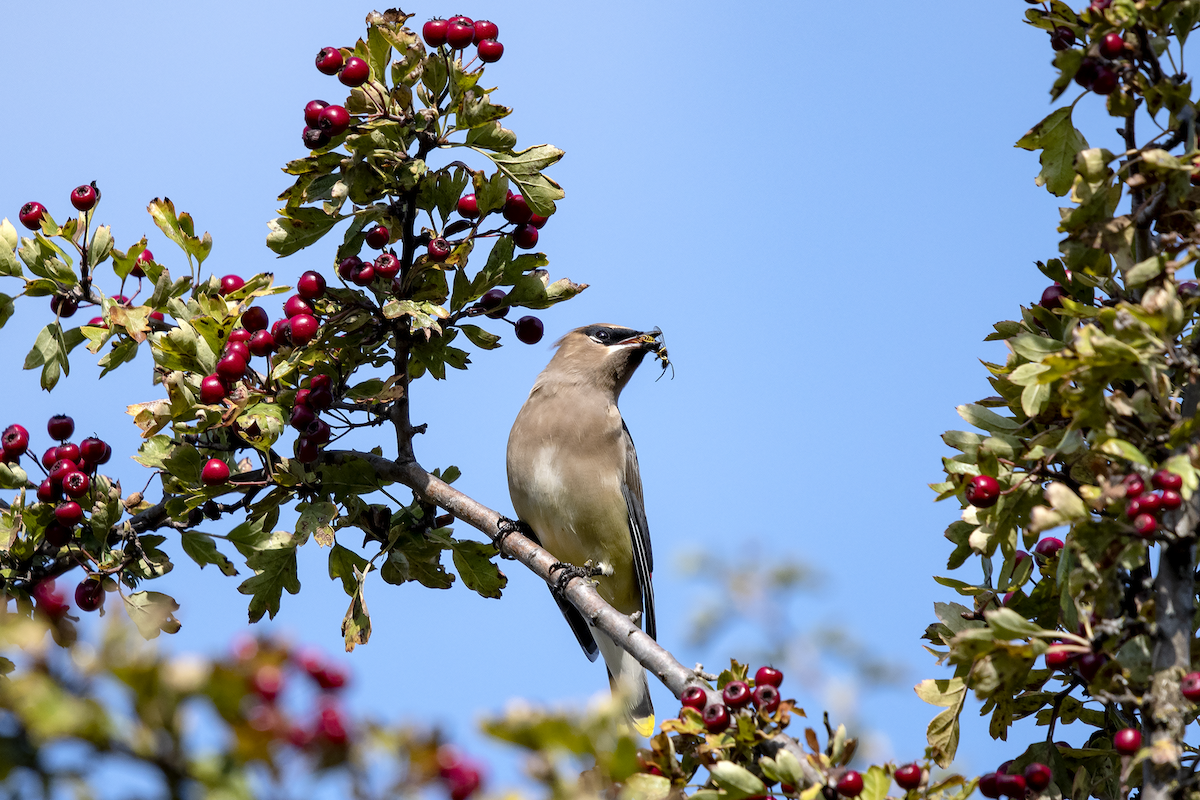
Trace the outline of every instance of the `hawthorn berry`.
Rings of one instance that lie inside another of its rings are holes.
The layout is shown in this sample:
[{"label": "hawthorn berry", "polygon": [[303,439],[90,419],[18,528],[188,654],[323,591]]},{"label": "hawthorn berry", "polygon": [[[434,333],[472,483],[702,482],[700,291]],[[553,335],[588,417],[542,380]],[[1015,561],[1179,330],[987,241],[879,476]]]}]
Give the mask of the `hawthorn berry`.
[{"label": "hawthorn berry", "polygon": [[723,688],[722,697],[727,706],[735,708],[740,708],[748,704],[751,699],[751,691],[748,685],[742,681],[731,681]]},{"label": "hawthorn berry", "polygon": [[230,468],[225,462],[217,458],[210,458],[202,469],[201,476],[201,481],[206,485],[211,486],[224,483],[230,477]]},{"label": "hawthorn berry", "polygon": [[507,296],[504,290],[496,288],[488,291],[480,298],[477,304],[480,308],[484,309],[488,317],[497,319],[502,318],[507,315],[509,308],[505,306],[501,308]]},{"label": "hawthorn berry", "polygon": [[252,355],[263,357],[268,356],[275,350],[275,341],[270,331],[264,330],[260,330],[255,332],[250,341],[248,347]]},{"label": "hawthorn berry", "polygon": [[315,127],[305,127],[302,132],[302,143],[309,149],[318,149],[328,144],[331,139],[329,132],[323,129]]},{"label": "hawthorn berry", "polygon": [[72,471],[65,475],[62,482],[63,490],[67,496],[73,499],[77,499],[86,495],[90,487],[90,480],[87,475],[79,471]]},{"label": "hawthorn berry", "polygon": [[44,539],[51,547],[60,548],[67,545],[70,541],[72,537],[72,531],[55,520],[48,524],[44,531]]},{"label": "hawthorn berry", "polygon": [[327,101],[313,99],[307,103],[304,110],[304,119],[308,127],[317,127],[321,111],[329,105]]},{"label": "hawthorn berry", "polygon": [[5,429],[0,439],[0,444],[6,457],[18,457],[22,455],[28,450],[29,442],[29,434],[26,428],[18,424],[12,424]]},{"label": "hawthorn berry", "polygon": [[220,294],[224,296],[237,291],[245,285],[244,279],[237,275],[230,274],[222,277],[220,283]]},{"label": "hawthorn berry", "polygon": [[1039,305],[1048,310],[1058,309],[1062,307],[1061,299],[1067,294],[1060,285],[1056,283],[1046,288],[1043,293],[1039,302]]},{"label": "hawthorn berry", "polygon": [[422,28],[422,35],[427,45],[431,47],[438,47],[446,43],[446,38],[448,26],[448,21],[443,19],[434,18],[426,22]]},{"label": "hawthorn berry", "polygon": [[[245,341],[249,341],[252,337],[252,334],[266,329],[270,322],[268,312],[262,307],[258,306],[254,306],[247,309],[241,316],[241,324],[247,333]],[[230,338],[232,341],[232,332]]]},{"label": "hawthorn berry", "polygon": [[110,449],[106,442],[96,437],[87,437],[79,445],[81,457],[92,464],[101,464],[106,462],[107,451]]},{"label": "hawthorn berry", "polygon": [[968,503],[979,508],[987,508],[995,505],[999,498],[1000,492],[999,483],[994,477],[982,474],[973,477],[967,484],[965,494]]},{"label": "hawthorn berry", "polygon": [[217,362],[216,369],[216,373],[220,378],[229,383],[235,382],[241,379],[244,375],[248,365],[247,360],[237,353],[227,353]]},{"label": "hawthorn berry", "polygon": [[1105,66],[1098,66],[1097,73],[1090,88],[1095,93],[1099,95],[1107,95],[1112,93],[1117,87],[1119,80],[1117,73]]},{"label": "hawthorn berry", "polygon": [[1145,491],[1145,484],[1141,477],[1136,473],[1127,474],[1121,481],[1125,488],[1125,498],[1136,498]]},{"label": "hawthorn berry", "polygon": [[303,432],[318,418],[315,413],[306,403],[302,404],[298,402],[293,407],[289,420],[289,425],[298,431]]},{"label": "hawthorn berry", "polygon": [[40,459],[42,466],[48,470],[52,467],[54,463],[58,460],[57,454],[58,450],[58,446],[52,446],[45,451]]},{"label": "hawthorn berry", "polygon": [[1133,521],[1133,527],[1140,537],[1145,538],[1151,538],[1157,528],[1157,521],[1150,513],[1142,513],[1137,515]]},{"label": "hawthorn berry", "polygon": [[1057,26],[1051,33],[1051,42],[1052,48],[1056,51],[1060,51],[1068,49],[1074,45],[1076,38],[1074,31],[1070,28],[1065,26]]},{"label": "hawthorn berry", "polygon": [[896,768],[894,774],[894,778],[897,784],[902,788],[908,790],[917,788],[920,784],[923,777],[923,772],[921,768],[918,764],[913,763]]},{"label": "hawthorn berry", "polygon": [[438,263],[445,261],[452,251],[452,247],[448,241],[440,236],[430,241],[428,247],[428,256],[431,261]]},{"label": "hawthorn berry", "polygon": [[544,329],[543,324],[539,318],[532,316],[524,316],[517,320],[515,327],[515,334],[519,341],[530,345],[538,343],[542,338],[544,334]]},{"label": "hawthorn berry", "polygon": [[312,307],[302,298],[297,295],[292,295],[284,304],[283,309],[286,317],[290,319],[301,314],[305,314],[312,315],[313,311]]},{"label": "hawthorn berry", "polygon": [[781,701],[781,696],[777,688],[769,684],[756,686],[752,694],[752,699],[755,706],[760,710],[769,714],[773,713],[779,708]]},{"label": "hawthorn berry", "polygon": [[473,29],[474,33],[473,44],[478,45],[483,41],[489,39],[496,39],[498,36],[498,27],[495,23],[488,20],[477,20],[473,22]]},{"label": "hawthorn berry", "polygon": [[1074,79],[1077,84],[1086,89],[1090,89],[1096,78],[1099,72],[1099,64],[1095,59],[1089,58],[1084,58],[1080,64],[1075,74]]},{"label": "hawthorn berry", "polygon": [[702,710],[707,704],[707,694],[704,689],[698,686],[689,686],[682,694],[680,699],[683,706],[692,708],[698,710]]},{"label": "hawthorn berry", "polygon": [[340,82],[349,87],[358,87],[365,83],[369,77],[369,67],[366,61],[360,58],[351,56],[353,57],[348,58],[343,66],[338,72],[338,78]]},{"label": "hawthorn berry", "polygon": [[770,666],[763,666],[758,669],[755,674],[755,686],[768,685],[776,687],[780,686],[784,677],[781,671]]},{"label": "hawthorn berry", "polygon": [[396,276],[400,270],[400,260],[392,253],[382,253],[374,260],[374,271],[375,275],[389,281]]},{"label": "hawthorn berry", "polygon": [[1020,800],[1024,797],[1026,789],[1026,782],[1023,775],[1011,775],[998,771],[996,774],[996,786],[1000,795]]},{"label": "hawthorn berry", "polygon": [[230,333],[227,342],[228,343],[248,343],[252,336],[252,331],[245,327],[234,328]]},{"label": "hawthorn berry", "polygon": [[228,391],[224,381],[216,374],[211,374],[202,379],[200,386],[200,399],[203,404],[210,405],[218,403],[227,397]]},{"label": "hawthorn berry", "polygon": [[73,297],[69,295],[56,295],[51,298],[50,305],[51,311],[61,318],[68,318],[74,315],[78,308],[78,301]]},{"label": "hawthorn berry", "polygon": [[78,524],[83,518],[83,510],[79,503],[72,501],[68,501],[58,505],[54,511],[55,519],[62,525],[71,528]]},{"label": "hawthorn berry", "polygon": [[479,59],[485,63],[493,63],[499,60],[503,56],[504,50],[504,45],[495,39],[491,38],[482,41],[478,45],[477,51]]},{"label": "hawthorn berry", "polygon": [[1200,672],[1189,672],[1181,681],[1180,688],[1184,697],[1190,701],[1195,702],[1200,700]]},{"label": "hawthorn berry", "polygon": [[98,577],[88,576],[77,585],[74,595],[76,605],[80,610],[89,612],[97,610],[104,604],[105,594],[102,582]]},{"label": "hawthorn berry", "polygon": [[460,23],[472,26],[475,24],[472,18],[460,14],[451,17],[447,20],[449,24]]},{"label": "hawthorn berry", "polygon": [[153,253],[148,249],[143,249],[138,255],[132,268],[129,274],[139,279],[145,277],[144,266],[146,263],[150,263],[154,261]]},{"label": "hawthorn berry", "polygon": [[464,22],[457,18],[453,18],[449,22],[446,35],[446,39],[451,48],[459,50],[463,49],[472,43],[474,39],[474,29],[469,20]]},{"label": "hawthorn berry", "polygon": [[513,241],[516,246],[522,249],[531,249],[536,246],[539,238],[539,233],[537,228],[531,224],[524,224],[517,227],[512,234]]},{"label": "hawthorn berry", "polygon": [[380,250],[384,248],[389,242],[390,233],[387,227],[380,225],[375,225],[366,235],[365,240],[367,245],[373,249]]},{"label": "hawthorn berry", "polygon": [[45,207],[41,204],[37,202],[31,201],[23,205],[19,211],[18,217],[21,224],[30,230],[35,230],[39,229],[42,220],[46,213]]},{"label": "hawthorn berry", "polygon": [[302,346],[306,344],[314,338],[319,327],[318,321],[311,314],[300,314],[289,319],[292,342],[296,345]]},{"label": "hawthorn berry", "polygon": [[350,256],[340,261],[337,268],[339,276],[351,282],[361,267],[363,262],[356,256]]},{"label": "hawthorn berry", "polygon": [[313,387],[308,397],[308,403],[309,407],[316,411],[326,410],[331,407],[334,400],[330,387]]},{"label": "hawthorn berry", "polygon": [[1140,749],[1142,741],[1142,735],[1140,731],[1134,728],[1126,728],[1117,732],[1113,738],[1113,745],[1117,752],[1124,756],[1130,756],[1136,753]]},{"label": "hawthorn berry", "polygon": [[52,416],[48,421],[47,426],[47,431],[50,437],[61,442],[65,442],[74,433],[75,425],[73,418],[67,415],[61,414]]},{"label": "hawthorn berry", "polygon": [[1024,778],[1027,786],[1034,791],[1040,792],[1048,787],[1052,777],[1052,773],[1049,767],[1045,764],[1038,762],[1032,762],[1025,767],[1024,774]]},{"label": "hawthorn berry", "polygon": [[343,57],[341,53],[337,48],[331,47],[325,47],[320,50],[316,57],[316,66],[319,71],[326,75],[336,75],[343,65]]},{"label": "hawthorn berry", "polygon": [[1065,670],[1075,661],[1077,654],[1069,651],[1052,649],[1046,652],[1045,657],[1045,663],[1046,667],[1052,670]]},{"label": "hawthorn berry", "polygon": [[351,118],[345,107],[338,105],[329,105],[321,111],[318,120],[317,127],[328,133],[330,137],[339,135],[347,130],[351,122]]},{"label": "hawthorn berry", "polygon": [[277,348],[283,347],[287,347],[291,345],[291,337],[290,320],[286,319],[281,319],[274,323],[269,331],[274,341]]},{"label": "hawthorn berry", "polygon": [[990,772],[981,776],[979,780],[978,787],[982,796],[991,800],[1001,797],[997,784],[998,775],[994,772]]},{"label": "hawthorn berry", "polygon": [[57,619],[63,616],[69,609],[62,594],[57,591],[54,580],[44,580],[35,585],[31,594],[36,603],[38,609],[47,616],[53,619]]},{"label": "hawthorn berry", "polygon": [[1099,48],[1100,54],[1107,58],[1113,59],[1119,56],[1125,50],[1125,42],[1123,36],[1116,30],[1105,35],[1101,41]]},{"label": "hawthorn berry", "polygon": [[250,682],[252,691],[269,704],[276,700],[284,685],[284,672],[275,664],[264,664],[254,671]]},{"label": "hawthorn berry", "polygon": [[1055,558],[1061,550],[1064,545],[1063,541],[1055,537],[1047,537],[1037,543],[1033,549],[1034,554],[1039,564],[1043,564],[1049,559]]},{"label": "hawthorn berry", "polygon": [[847,770],[837,782],[836,787],[838,793],[846,797],[856,797],[863,791],[863,778],[859,772],[852,770]]},{"label": "hawthorn berry", "polygon": [[322,275],[315,271],[309,270],[302,274],[297,282],[297,293],[304,299],[310,302],[319,299],[324,296],[326,288],[326,282]]},{"label": "hawthorn berry", "polygon": [[538,230],[542,229],[548,220],[548,217],[534,213],[528,223]]},{"label": "hawthorn berry", "polygon": [[1089,652],[1080,656],[1078,660],[1078,668],[1081,675],[1090,683],[1107,663],[1107,656],[1102,653]]},{"label": "hawthorn berry", "polygon": [[713,703],[706,706],[702,712],[703,721],[707,730],[714,733],[723,731],[729,726],[730,718],[728,711],[724,705],[720,703]]},{"label": "hawthorn berry", "polygon": [[368,286],[373,282],[375,275],[374,264],[371,262],[360,262],[358,268],[352,277],[352,281],[357,285],[362,286]]},{"label": "hawthorn berry", "polygon": [[533,213],[524,197],[518,194],[513,194],[508,196],[503,207],[502,212],[504,218],[510,222],[517,224],[522,224],[528,222],[531,218]]},{"label": "hawthorn berry", "polygon": [[1182,504],[1182,498],[1179,492],[1171,490],[1164,490],[1161,494],[1161,505],[1164,510],[1174,510],[1180,508]]},{"label": "hawthorn berry", "polygon": [[461,196],[456,207],[459,214],[464,217],[469,218],[475,218],[479,216],[479,212],[477,196],[473,193]]},{"label": "hawthorn berry", "polygon": [[319,458],[319,447],[315,444],[302,437],[296,440],[295,450],[296,458],[302,463],[313,463]]},{"label": "hawthorn berry", "polygon": [[1183,482],[1182,476],[1168,470],[1163,469],[1157,471],[1152,475],[1151,482],[1157,489],[1178,491],[1182,488]]},{"label": "hawthorn berry", "polygon": [[317,416],[311,424],[303,431],[304,438],[315,445],[322,445],[327,443],[331,436],[331,430],[329,425]]},{"label": "hawthorn berry", "polygon": [[86,184],[76,187],[71,193],[70,200],[72,205],[80,212],[86,212],[91,210],[95,205],[99,197],[99,194],[93,182],[91,185]]},{"label": "hawthorn berry", "polygon": [[332,691],[344,688],[347,681],[347,676],[345,672],[339,668],[333,665],[323,665],[319,671],[313,676],[317,683],[319,688],[325,691]]}]

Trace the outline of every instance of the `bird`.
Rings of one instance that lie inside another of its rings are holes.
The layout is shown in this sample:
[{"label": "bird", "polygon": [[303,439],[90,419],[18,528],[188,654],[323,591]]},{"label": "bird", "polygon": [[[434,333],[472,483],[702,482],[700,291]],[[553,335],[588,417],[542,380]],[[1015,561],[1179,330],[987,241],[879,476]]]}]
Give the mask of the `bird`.
[{"label": "bird", "polygon": [[[618,408],[618,397],[648,352],[668,364],[659,329],[642,331],[602,322],[568,331],[556,344],[557,351],[536,380],[513,425],[507,444],[507,474],[512,507],[540,545],[561,562],[579,567],[589,565],[601,571],[596,587],[603,600],[638,621],[652,638],[657,637],[652,579],[653,560],[640,471],[633,440]],[[626,710],[636,732],[646,737],[654,730],[654,714],[644,668],[605,633],[591,626],[569,602],[555,592],[556,601],[589,660],[603,654],[612,690],[626,699]]]}]

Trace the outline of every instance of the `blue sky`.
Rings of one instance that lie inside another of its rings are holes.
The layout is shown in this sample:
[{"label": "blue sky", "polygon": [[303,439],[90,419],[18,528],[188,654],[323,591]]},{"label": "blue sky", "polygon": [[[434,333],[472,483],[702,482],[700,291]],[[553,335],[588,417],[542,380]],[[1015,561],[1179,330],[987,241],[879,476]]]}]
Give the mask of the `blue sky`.
[{"label": "blue sky", "polygon": [[[550,172],[567,193],[539,242],[554,276],[591,284],[579,298],[541,314],[548,337],[532,348],[514,340],[439,384],[423,379],[414,390],[414,419],[430,425],[416,449],[425,467],[459,465],[461,490],[508,514],[503,452],[510,424],[558,334],[597,320],[664,330],[676,368],[673,381],[643,369],[622,396],[622,409],[638,446],[655,549],[660,639],[686,663],[720,664],[749,648],[753,636],[734,633],[709,652],[678,645],[703,588],[674,566],[688,552],[799,558],[825,573],[823,587],[788,609],[796,626],[841,625],[907,672],[901,689],[855,693],[861,720],[887,737],[882,752],[905,761],[921,754],[931,709],[907,688],[922,678],[944,676],[918,644],[936,601],[956,599],[929,578],[943,573],[950,548],[941,535],[957,509],[933,502],[926,483],[940,479],[941,432],[963,426],[953,407],[991,393],[978,358],[1003,358],[998,345],[981,342],[993,324],[1039,296],[1046,283],[1032,263],[1056,254],[1056,200],[1033,184],[1037,157],[1011,145],[1049,111],[1050,49],[1045,35],[1021,23],[1025,3],[833,3],[508,3],[480,0],[468,8],[422,4],[414,21],[461,12],[498,22],[506,55],[487,72],[523,146],[549,141],[567,154]],[[149,199],[166,195],[215,239],[208,265],[220,274],[272,271],[287,284],[308,268],[330,271],[331,246],[276,261],[263,242],[286,179],[278,167],[301,154],[302,106],[313,97],[336,101],[341,85],[312,68],[318,48],[353,44],[369,7],[338,3],[164,5],[62,3],[50,14],[30,2],[6,9],[6,116],[0,214],[14,220],[21,203],[37,198],[62,221],[72,187],[96,179],[104,194],[100,215],[124,248],[143,235],[168,267],[183,260],[144,213]],[[511,585],[502,601],[375,582],[367,587],[375,637],[344,661],[355,671],[352,705],[390,718],[436,721],[473,743],[475,718],[517,696],[550,703],[579,703],[606,686],[603,671],[585,660],[542,585],[515,565],[505,564]],[[48,399],[20,366],[36,330],[52,319],[44,299],[23,302],[0,336],[6,392],[0,423],[20,422],[40,434],[46,415],[63,410],[114,445],[113,470],[128,491],[145,483],[148,473],[130,460],[138,438],[123,406],[155,398],[147,354],[101,382],[81,348],[71,374]],[[176,570],[155,586],[179,598],[184,629],[165,648],[216,652],[245,624],[245,602],[232,579],[194,569],[177,549]],[[323,554],[311,543],[301,555],[303,590],[267,628],[336,651],[347,599],[326,576]],[[966,717],[960,767],[983,772],[1024,748],[989,741],[985,720]],[[1097,98],[1086,98],[1075,117],[1093,144],[1120,147]],[[794,682],[785,685],[813,715],[828,701]],[[661,686],[654,694],[661,717],[677,706]]]}]

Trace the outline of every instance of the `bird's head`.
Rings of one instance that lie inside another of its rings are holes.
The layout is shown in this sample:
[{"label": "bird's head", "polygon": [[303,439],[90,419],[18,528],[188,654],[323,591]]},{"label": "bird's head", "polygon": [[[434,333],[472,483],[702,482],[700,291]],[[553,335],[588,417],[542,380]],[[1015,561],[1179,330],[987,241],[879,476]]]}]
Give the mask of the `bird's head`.
[{"label": "bird's head", "polygon": [[647,353],[653,353],[666,363],[666,353],[661,341],[662,333],[656,328],[650,331],[641,331],[613,324],[593,324],[570,331],[556,343],[558,350],[544,373],[557,379],[592,384],[598,389],[612,391],[614,396],[619,394]]}]

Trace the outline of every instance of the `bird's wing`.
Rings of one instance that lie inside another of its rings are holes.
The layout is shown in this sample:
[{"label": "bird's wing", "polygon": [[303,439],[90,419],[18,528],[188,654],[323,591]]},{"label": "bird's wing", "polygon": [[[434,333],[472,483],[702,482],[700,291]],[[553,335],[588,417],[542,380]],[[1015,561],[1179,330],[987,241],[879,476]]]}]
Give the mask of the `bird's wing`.
[{"label": "bird's wing", "polygon": [[641,593],[646,633],[656,640],[656,622],[654,596],[652,583],[653,557],[648,524],[645,513],[642,483],[635,447],[628,428],[622,419],[625,440],[626,460],[625,479],[622,489],[627,506],[629,530],[631,535],[635,575]]},{"label": "bird's wing", "polygon": [[[599,655],[600,650],[583,615],[567,600],[552,589],[551,593],[581,647],[590,661],[594,662]],[[531,539],[541,547],[541,542],[531,528],[523,531],[527,537]]]}]

